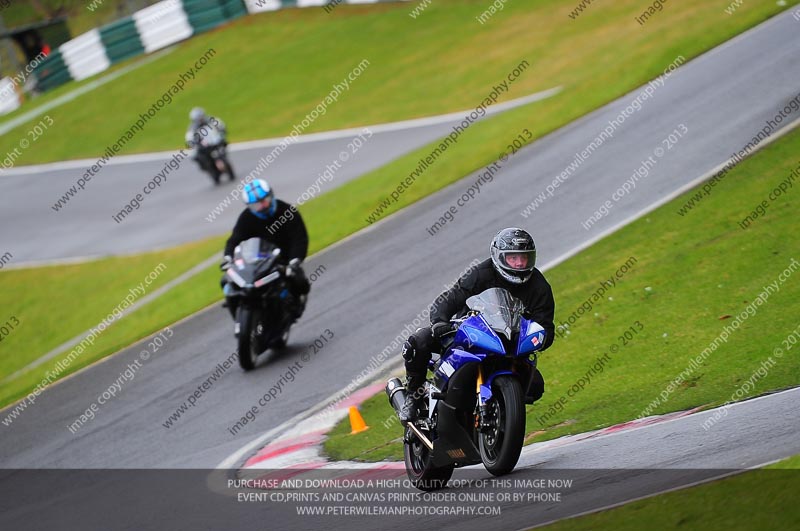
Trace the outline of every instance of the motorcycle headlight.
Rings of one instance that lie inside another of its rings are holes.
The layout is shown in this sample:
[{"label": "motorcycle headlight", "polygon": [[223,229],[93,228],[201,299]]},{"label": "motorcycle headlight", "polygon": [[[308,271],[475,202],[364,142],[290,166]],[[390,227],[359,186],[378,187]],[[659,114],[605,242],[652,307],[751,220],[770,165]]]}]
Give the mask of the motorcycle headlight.
[{"label": "motorcycle headlight", "polygon": [[253,283],[256,288],[258,288],[271,282],[275,280],[280,276],[279,272],[275,271]]},{"label": "motorcycle headlight", "polygon": [[233,268],[229,268],[225,274],[237,285],[243,289],[247,284],[243,277],[236,272]]}]

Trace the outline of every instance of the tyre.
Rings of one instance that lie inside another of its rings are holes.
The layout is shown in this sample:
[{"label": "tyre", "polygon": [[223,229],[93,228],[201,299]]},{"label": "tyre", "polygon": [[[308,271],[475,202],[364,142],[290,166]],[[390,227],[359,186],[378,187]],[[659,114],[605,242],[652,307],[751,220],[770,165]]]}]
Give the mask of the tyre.
[{"label": "tyre", "polygon": [[237,313],[237,321],[239,324],[238,349],[238,358],[241,368],[246,371],[254,369],[257,357],[260,352],[257,352],[258,338],[256,335],[256,328],[253,324],[255,315],[250,309],[240,306]]},{"label": "tyre", "polygon": [[523,397],[521,386],[518,379],[504,375],[496,378],[492,386],[493,396],[487,405],[490,409],[489,415],[490,431],[479,433],[479,448],[484,467],[492,474],[496,476],[507,474],[513,470],[517,463],[521,452],[525,431],[525,413]]},{"label": "tyre", "polygon": [[[435,468],[432,463],[432,455],[429,449],[412,433],[406,433],[406,441],[404,445],[404,460],[408,477],[414,487],[424,491],[433,491],[445,488],[453,473],[454,465]],[[406,428],[407,432],[411,430]]]},{"label": "tyre", "polygon": [[290,326],[285,330],[280,337],[273,342],[273,349],[283,349],[287,346],[290,333]]}]

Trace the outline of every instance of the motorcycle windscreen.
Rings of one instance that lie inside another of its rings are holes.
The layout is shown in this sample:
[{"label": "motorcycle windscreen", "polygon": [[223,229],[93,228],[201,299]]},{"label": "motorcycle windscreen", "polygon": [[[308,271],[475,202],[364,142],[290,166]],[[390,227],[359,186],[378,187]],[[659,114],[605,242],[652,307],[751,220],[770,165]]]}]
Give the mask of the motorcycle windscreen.
[{"label": "motorcycle windscreen", "polygon": [[510,340],[512,332],[518,329],[524,308],[523,303],[514,297],[506,290],[502,288],[490,288],[479,294],[468,298],[466,304],[472,310],[479,311],[490,327],[498,333],[502,333]]},{"label": "motorcycle windscreen", "polygon": [[240,260],[247,264],[253,264],[270,257],[275,246],[265,240],[258,238],[250,238],[237,245],[234,252],[234,261],[237,262]]}]

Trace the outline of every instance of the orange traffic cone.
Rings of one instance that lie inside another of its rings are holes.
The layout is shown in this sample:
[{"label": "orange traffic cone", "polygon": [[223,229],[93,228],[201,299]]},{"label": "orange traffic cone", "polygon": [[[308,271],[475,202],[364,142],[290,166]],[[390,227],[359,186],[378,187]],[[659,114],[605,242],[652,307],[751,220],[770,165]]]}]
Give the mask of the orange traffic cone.
[{"label": "orange traffic cone", "polygon": [[351,434],[359,433],[369,429],[359,411],[354,405],[349,408],[349,417],[351,425]]}]

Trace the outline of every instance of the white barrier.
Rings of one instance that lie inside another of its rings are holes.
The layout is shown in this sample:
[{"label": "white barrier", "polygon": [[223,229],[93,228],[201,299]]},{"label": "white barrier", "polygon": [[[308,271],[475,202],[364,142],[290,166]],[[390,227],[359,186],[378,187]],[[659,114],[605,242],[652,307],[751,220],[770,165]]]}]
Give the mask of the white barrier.
[{"label": "white barrier", "polygon": [[181,0],[165,0],[136,12],[132,16],[146,53],[149,53],[190,37],[193,33],[193,29],[190,24]]},{"label": "white barrier", "polygon": [[104,47],[98,29],[94,29],[61,45],[59,49],[73,79],[81,80],[108,69],[111,64]]},{"label": "white barrier", "polygon": [[0,115],[9,113],[18,108],[21,104],[19,96],[15,89],[15,85],[10,77],[5,77],[0,80]]}]

